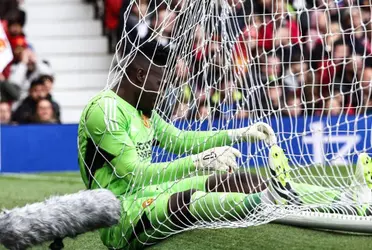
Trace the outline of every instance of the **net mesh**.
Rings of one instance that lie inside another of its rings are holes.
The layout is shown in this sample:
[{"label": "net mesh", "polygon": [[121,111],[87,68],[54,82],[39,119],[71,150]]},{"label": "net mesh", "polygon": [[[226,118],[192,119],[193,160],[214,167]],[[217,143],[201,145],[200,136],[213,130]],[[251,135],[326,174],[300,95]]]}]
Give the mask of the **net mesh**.
[{"label": "net mesh", "polygon": [[[119,248],[136,240],[146,245],[180,232],[198,227],[238,227],[262,224],[302,210],[365,216],[371,195],[366,180],[370,173],[361,172],[356,163],[360,152],[371,153],[371,84],[372,78],[371,1],[295,0],[291,1],[273,0],[246,1],[234,0],[213,0],[209,1],[187,0],[175,1],[131,0],[123,16],[123,33],[117,45],[106,89],[112,89],[118,93],[124,78],[135,85],[127,69],[140,52],[141,45],[156,40],[159,46],[166,46],[170,51],[162,76],[162,82],[154,109],[169,125],[178,127],[178,137],[163,139],[169,144],[152,147],[137,147],[138,153],[151,151],[152,163],[144,161],[148,169],[156,162],[168,162],[167,166],[185,156],[197,153],[198,144],[172,150],[177,154],[170,154],[167,149],[177,148],[177,140],[187,140],[182,131],[215,131],[216,138],[222,131],[250,126],[258,122],[266,122],[274,129],[280,145],[289,159],[294,192],[290,194],[302,200],[301,204],[278,204],[271,189],[260,190],[260,201],[253,199],[227,202],[229,193],[219,192],[219,198],[208,197],[208,191],[179,202],[179,210],[186,208],[196,210],[179,225],[171,217],[178,211],[169,211],[168,202],[172,194],[199,187],[200,181],[184,184],[191,179],[201,178],[206,174],[193,171],[191,167],[180,176],[175,173],[171,183],[166,180],[161,169],[154,168],[149,181],[145,184],[143,176],[147,170],[118,171],[126,167],[109,160],[110,180],[124,179],[128,188],[119,194],[124,204],[123,220],[119,227],[123,239],[112,246]],[[240,172],[248,179],[251,188],[267,185],[275,178],[269,171],[269,146],[263,142],[246,143],[236,140],[227,145],[235,145],[244,156],[239,161]],[[110,133],[117,137],[115,126],[121,127],[114,115],[102,106],[102,111],[107,119],[107,129],[102,133]],[[149,69],[145,75],[145,85],[136,87],[142,90],[139,98],[149,92],[146,85],[153,77]],[[105,183],[95,174],[94,179],[98,186],[110,188],[112,184]],[[146,57],[151,66],[160,66],[150,57]],[[95,140],[95,152],[100,152],[101,144]],[[85,162],[86,170],[92,173],[92,164]],[[153,143],[154,133],[150,132],[147,138]],[[152,122],[152,131],[160,124]],[[258,181],[253,181],[252,175],[258,176]],[[136,128],[135,122],[127,125]],[[203,141],[213,140],[213,136]]]}]

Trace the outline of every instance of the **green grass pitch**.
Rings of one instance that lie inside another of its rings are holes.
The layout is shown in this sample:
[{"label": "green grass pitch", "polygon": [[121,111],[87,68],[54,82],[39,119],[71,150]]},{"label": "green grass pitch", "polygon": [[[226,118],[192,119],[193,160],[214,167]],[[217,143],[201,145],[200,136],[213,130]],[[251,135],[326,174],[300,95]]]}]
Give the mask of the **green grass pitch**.
[{"label": "green grass pitch", "polygon": [[[269,224],[265,225],[246,228],[228,229],[207,229],[190,231],[173,236],[158,244],[147,249],[179,249],[248,249],[359,249],[371,249],[372,243],[372,236],[368,236],[352,235],[304,229],[274,224]],[[28,203],[40,201],[51,195],[59,195],[75,192],[84,188],[80,179],[78,173],[59,173],[57,174],[21,175],[0,175],[0,207],[9,209],[18,206],[22,206]],[[73,239],[65,239],[65,249],[83,250],[86,249],[93,250],[106,249],[100,241],[98,233],[88,233]],[[33,248],[33,250],[38,249],[48,249],[49,243],[42,246]],[[330,171],[327,169],[322,169],[326,172]],[[323,174],[320,170],[318,174]],[[341,173],[345,174],[344,169]],[[5,249],[0,246],[1,250]]]}]

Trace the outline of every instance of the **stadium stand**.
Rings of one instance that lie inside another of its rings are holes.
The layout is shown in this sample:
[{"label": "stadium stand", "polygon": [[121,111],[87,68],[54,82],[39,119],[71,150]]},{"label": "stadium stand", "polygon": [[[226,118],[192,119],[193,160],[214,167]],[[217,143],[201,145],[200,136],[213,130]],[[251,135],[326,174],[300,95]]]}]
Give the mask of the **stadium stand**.
[{"label": "stadium stand", "polygon": [[66,1],[52,0],[29,0],[25,2],[24,8],[28,16],[27,24],[25,28],[25,32],[31,42],[39,58],[46,58],[52,66],[55,78],[53,93],[54,98],[61,106],[61,119],[62,123],[77,123],[83,107],[87,102],[91,96],[101,90],[106,85],[106,79],[112,56],[107,53],[107,38],[101,35],[101,26],[100,22],[94,19],[94,10],[92,6],[80,0],[70,0]]},{"label": "stadium stand", "polygon": [[[240,26],[236,27],[231,23],[230,27],[235,27],[236,31],[228,30],[232,34],[240,32],[240,42],[236,45],[234,57],[237,65],[248,62],[245,79],[248,79],[250,87],[268,82],[271,83],[259,95],[264,99],[257,101],[268,104],[265,108],[270,112],[283,109],[283,115],[300,115],[304,112],[319,114],[328,112],[330,106],[339,108],[332,109],[333,114],[355,114],[357,107],[363,105],[369,110],[368,100],[362,101],[361,95],[369,96],[354,90],[359,80],[368,83],[370,79],[369,73],[372,68],[371,34],[372,34],[371,12],[368,1],[331,1],[332,5],[327,7],[323,1],[300,0],[292,1],[284,1],[282,5],[271,6],[272,1],[258,0],[253,6],[251,1],[234,1],[237,14],[230,20]],[[122,16],[129,6],[129,1],[123,0],[112,0],[108,1],[94,0],[93,2],[104,27],[105,33],[109,39],[111,52],[124,27]],[[210,45],[206,43],[201,46],[195,42],[194,68],[189,68],[188,72],[192,75],[200,71],[199,62],[203,61],[202,55],[211,47],[213,54],[217,51],[220,37],[218,33],[213,37]],[[136,17],[139,11],[137,5],[133,5],[128,21],[125,26],[129,37],[143,34],[143,28]],[[150,36],[151,30],[156,30],[157,23],[161,23],[162,14],[167,6],[158,5],[157,10],[159,15],[150,16],[146,21],[149,28],[144,36],[144,40]],[[193,92],[198,99],[205,90],[205,83],[214,81],[218,76],[213,79],[210,74],[207,79],[196,79],[200,82],[197,87],[187,91]],[[219,104],[228,93],[220,92],[211,89],[212,103]],[[248,94],[237,86],[232,86],[231,91],[236,93],[236,103],[242,102],[242,98]],[[154,2],[141,1],[139,7],[142,11],[150,13],[154,8]],[[180,114],[176,112],[178,116],[193,117],[195,112],[199,115],[208,114],[202,105],[199,110],[192,110],[189,115]],[[157,39],[161,44],[167,44],[170,32]],[[179,1],[170,1],[168,8],[179,8]],[[298,96],[304,96],[301,105],[296,105]],[[252,20],[244,20],[244,14],[251,13]],[[171,15],[178,12],[168,13],[168,18],[175,19]],[[206,38],[206,34],[199,30],[200,36]],[[224,87],[231,85],[228,79]],[[230,110],[235,107],[223,107]],[[242,112],[241,117],[248,116]],[[275,30],[276,37],[272,37]],[[337,98],[328,98],[333,95]],[[354,74],[356,68],[358,73]]]},{"label": "stadium stand", "polygon": [[[330,105],[344,107],[338,113],[354,114],[359,102],[361,93],[352,90],[357,81],[369,82],[372,67],[371,30],[371,12],[369,8],[356,6],[368,6],[368,1],[341,2],[328,9],[321,3],[325,1],[289,1],[273,14],[273,8],[264,1],[260,0],[252,7],[249,0],[237,5],[236,11],[241,14],[252,13],[253,20],[247,22],[238,15],[231,20],[239,25],[233,33],[240,32],[240,42],[236,45],[234,57],[237,65],[243,61],[248,62],[245,79],[249,79],[249,87],[269,81],[273,83],[260,93],[268,107],[263,108],[274,110],[292,106],[298,101],[293,97],[301,95],[305,98],[302,106],[297,110],[284,109],[284,115],[292,114],[301,115],[304,110],[317,113],[325,112]],[[38,71],[21,81],[11,71],[9,66],[3,73],[10,83],[20,86],[21,98],[25,98],[30,83],[41,75],[52,75],[54,80],[53,89],[53,98],[61,107],[61,123],[76,123],[83,107],[91,97],[105,86],[113,52],[124,27],[123,16],[129,5],[129,0],[30,0],[24,1],[17,20],[12,13],[17,8],[16,1],[6,0],[0,11],[6,15],[16,34],[9,37],[15,56],[20,48],[31,48],[41,64]],[[150,16],[144,25],[138,25],[138,12],[145,12],[155,7],[142,0],[138,9],[135,4],[131,10],[131,17],[125,26],[129,29],[135,27],[129,37],[139,34],[144,39],[148,38],[164,16],[177,14],[165,11],[165,6],[159,6],[159,16]],[[191,76],[200,70],[203,52],[211,48],[214,54],[218,48],[219,34],[215,34],[210,44],[201,45],[196,38],[194,46],[196,50],[193,67],[187,69]],[[195,78],[201,83],[184,91],[193,93],[197,96],[204,92],[203,82],[214,82],[210,74],[207,79]],[[247,93],[227,80],[224,86],[230,86],[238,104]],[[219,104],[228,93],[211,89],[212,103]],[[271,20],[281,13],[287,14],[277,30],[277,38],[273,37],[274,25],[279,25]],[[193,117],[195,112],[205,116],[208,112],[202,105],[199,110],[191,110],[190,115],[183,115],[178,109],[177,114],[184,117]],[[165,35],[156,38],[162,45],[169,43],[170,29]],[[330,95],[339,96],[343,97],[325,101]],[[177,6],[178,1],[171,1],[170,8]],[[205,37],[204,32],[198,29],[199,37]],[[355,66],[361,74],[354,74]],[[235,107],[223,107],[227,110]],[[247,117],[242,112],[241,117]],[[300,11],[304,9],[312,11]],[[18,27],[24,27],[24,31]]]}]

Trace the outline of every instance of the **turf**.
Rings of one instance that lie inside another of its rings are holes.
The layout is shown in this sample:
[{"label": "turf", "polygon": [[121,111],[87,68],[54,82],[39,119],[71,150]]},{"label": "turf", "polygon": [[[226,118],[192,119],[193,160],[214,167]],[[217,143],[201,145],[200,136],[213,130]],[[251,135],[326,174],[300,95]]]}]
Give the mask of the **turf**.
[{"label": "turf", "polygon": [[[328,232],[297,228],[275,224],[270,224],[266,225],[246,228],[228,229],[208,229],[189,231],[174,236],[160,243],[149,248],[150,249],[262,249],[370,249],[372,242],[372,237],[366,236],[340,234]],[[15,206],[21,206],[33,202],[40,201],[51,195],[72,193],[84,188],[77,173],[52,173],[50,174],[30,175],[0,176],[0,203],[3,208],[11,208]],[[73,239],[69,239],[65,240],[65,249],[74,249],[78,250],[82,249],[107,249],[101,244],[98,233],[89,233]],[[48,244],[33,248],[34,249],[48,249]],[[0,246],[0,250],[5,249]]]}]

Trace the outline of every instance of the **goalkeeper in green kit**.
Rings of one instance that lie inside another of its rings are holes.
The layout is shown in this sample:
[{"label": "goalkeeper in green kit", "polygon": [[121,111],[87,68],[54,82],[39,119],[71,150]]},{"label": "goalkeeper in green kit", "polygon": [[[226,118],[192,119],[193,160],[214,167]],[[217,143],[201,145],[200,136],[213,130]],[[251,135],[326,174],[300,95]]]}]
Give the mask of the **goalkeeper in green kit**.
[{"label": "goalkeeper in green kit", "polygon": [[[78,139],[80,171],[87,189],[109,189],[120,199],[122,208],[120,221],[117,225],[100,230],[101,240],[110,249],[127,249],[140,248],[157,241],[193,225],[199,221],[211,221],[232,220],[249,215],[264,199],[277,203],[283,200],[297,202],[295,193],[289,183],[289,165],[282,149],[277,146],[275,133],[268,124],[260,122],[245,128],[214,131],[186,131],[180,130],[164,120],[153,109],[159,93],[162,88],[161,83],[163,72],[168,56],[168,50],[150,41],[140,46],[136,55],[126,68],[122,81],[110,90],[104,90],[92,99],[84,110],[79,124]],[[254,142],[263,139],[268,145],[273,145],[270,150],[269,162],[271,173],[274,177],[268,183],[253,174],[235,171],[238,167],[237,158],[241,157],[241,153],[231,146],[235,143],[243,141]],[[151,163],[152,148],[155,144],[169,152],[186,156],[170,162]]]}]

